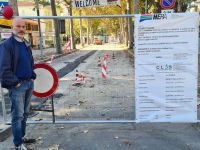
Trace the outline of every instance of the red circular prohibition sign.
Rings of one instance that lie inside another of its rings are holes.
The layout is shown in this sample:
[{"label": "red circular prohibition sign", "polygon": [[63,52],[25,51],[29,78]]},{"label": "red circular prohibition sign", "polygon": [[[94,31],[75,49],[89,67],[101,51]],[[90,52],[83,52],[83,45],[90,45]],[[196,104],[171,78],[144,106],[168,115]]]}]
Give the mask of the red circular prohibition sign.
[{"label": "red circular prohibition sign", "polygon": [[[163,9],[172,9],[170,8],[174,7],[176,0],[168,1],[170,0],[160,0],[160,4]],[[167,4],[167,5],[166,6],[166,4]]]},{"label": "red circular prohibition sign", "polygon": [[[59,80],[56,72],[52,67],[46,64],[35,64],[34,66],[34,70],[41,69],[46,70],[44,71],[48,71],[53,78],[53,83],[51,87],[44,92],[45,91],[41,92],[35,91],[35,90],[34,88],[33,94],[34,96],[42,98],[48,97],[52,95],[56,90],[57,89]],[[38,77],[37,73],[36,71],[36,74]],[[36,79],[37,81],[37,76]],[[41,83],[44,84],[46,83]],[[41,74],[40,76],[42,76]]]}]

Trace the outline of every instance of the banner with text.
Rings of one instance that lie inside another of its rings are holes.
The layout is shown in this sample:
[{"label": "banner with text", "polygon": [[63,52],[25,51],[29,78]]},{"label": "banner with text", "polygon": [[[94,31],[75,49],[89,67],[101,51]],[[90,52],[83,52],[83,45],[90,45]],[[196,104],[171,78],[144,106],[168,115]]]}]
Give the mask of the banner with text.
[{"label": "banner with text", "polygon": [[98,6],[113,5],[120,5],[120,0],[73,0],[72,3],[73,7],[78,8],[91,7]]},{"label": "banner with text", "polygon": [[173,14],[157,14],[135,15],[135,72],[136,114],[136,121],[139,122],[197,122],[197,89],[198,67],[198,44],[199,22],[199,13],[175,13]]}]

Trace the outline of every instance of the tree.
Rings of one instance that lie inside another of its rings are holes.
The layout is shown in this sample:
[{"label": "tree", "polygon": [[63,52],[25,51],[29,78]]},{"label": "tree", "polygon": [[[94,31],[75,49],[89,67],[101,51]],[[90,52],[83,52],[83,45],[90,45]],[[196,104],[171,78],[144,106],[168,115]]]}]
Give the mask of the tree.
[{"label": "tree", "polygon": [[[72,9],[71,0],[57,0],[57,4],[60,5],[62,5],[63,4],[66,8],[68,11],[69,16],[72,16]],[[70,19],[70,32],[71,46],[72,49],[76,49],[75,43],[74,40],[74,32],[73,19]]]},{"label": "tree", "polygon": [[[80,28],[80,36],[79,37],[81,45],[83,46],[83,36],[82,38],[83,31],[82,22],[82,18],[80,18],[80,24],[79,22]],[[79,16],[83,15],[82,14],[80,9],[79,12]],[[88,41],[88,40],[87,39],[87,41]]]},{"label": "tree", "polygon": [[[134,40],[133,35],[133,22],[131,17],[129,17],[128,20],[128,24],[129,38],[129,49],[132,49],[133,47],[133,38]],[[131,4],[131,0],[127,0],[127,14],[131,14],[132,10],[131,12],[132,9]]]},{"label": "tree", "polygon": [[192,2],[193,1],[195,0],[177,0],[175,6],[175,11],[178,12],[185,12],[187,9],[188,4]]},{"label": "tree", "polygon": [[[50,2],[47,0],[38,0],[39,4],[40,4],[44,7],[50,5]],[[37,0],[33,0],[35,1]]]},{"label": "tree", "polygon": [[18,0],[9,0],[8,3],[9,1],[9,5],[11,5],[13,9],[14,13],[15,16],[19,16],[18,8],[17,1]]},{"label": "tree", "polygon": [[[123,28],[125,27],[125,22],[121,19],[125,20],[125,18],[100,18],[96,19],[83,19],[83,23],[82,24],[83,28],[83,32],[87,32],[87,37],[89,43],[89,41],[92,42],[93,40],[93,36],[96,35],[100,35],[102,34],[102,30],[105,34],[103,35],[110,35],[118,37],[120,37],[121,41],[125,40],[124,36],[123,37],[120,35],[124,35]],[[81,9],[82,13],[83,16],[94,15],[100,15],[119,14],[125,14],[126,5],[126,1],[124,0],[121,6],[115,6],[117,5],[110,6],[94,7],[85,8],[73,9],[73,14],[75,15],[79,15],[78,11]],[[77,21],[75,19],[75,31],[76,29],[76,23]],[[82,35],[86,35],[86,34],[84,34]],[[128,31],[127,34],[128,36]],[[109,9],[107,8],[109,7]]]},{"label": "tree", "polygon": [[[55,30],[56,44],[57,53],[61,54],[62,53],[61,46],[60,35],[60,31],[58,19],[54,19],[54,26]],[[56,0],[51,0],[51,4],[52,14],[53,16],[57,16],[56,8],[55,1]]]}]

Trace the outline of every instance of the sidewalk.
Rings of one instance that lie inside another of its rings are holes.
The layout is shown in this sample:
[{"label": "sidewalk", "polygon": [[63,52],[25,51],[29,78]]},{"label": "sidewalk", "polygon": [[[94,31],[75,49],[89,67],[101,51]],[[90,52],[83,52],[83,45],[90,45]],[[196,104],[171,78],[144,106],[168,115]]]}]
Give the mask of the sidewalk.
[{"label": "sidewalk", "polygon": [[[66,54],[66,53],[61,54],[57,54],[56,48],[55,47],[53,48],[48,48],[42,49],[42,53],[40,49],[36,49],[32,50],[33,58],[34,56],[35,63],[42,62],[44,62],[50,60],[52,55],[55,55],[55,58],[65,55],[66,55],[73,52],[78,50],[82,48],[84,48],[80,45],[76,45],[76,49],[74,50],[70,50],[70,52]],[[62,49],[62,51],[64,47],[63,45]],[[43,53],[43,57],[42,55]]]}]

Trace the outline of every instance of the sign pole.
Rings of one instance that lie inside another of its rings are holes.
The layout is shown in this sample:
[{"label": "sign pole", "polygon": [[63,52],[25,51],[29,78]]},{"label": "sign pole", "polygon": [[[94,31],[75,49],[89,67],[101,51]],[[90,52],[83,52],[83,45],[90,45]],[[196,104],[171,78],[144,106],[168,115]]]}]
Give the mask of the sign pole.
[{"label": "sign pole", "polygon": [[[41,111],[52,112],[52,123],[55,123],[55,117],[54,100],[54,93],[56,90],[57,89],[59,80],[56,71],[52,67],[47,64],[35,64],[34,66],[34,70],[37,76],[36,80],[34,82],[34,88],[33,95],[37,97],[43,98],[47,98],[46,97],[51,100],[51,109],[45,110],[40,109],[37,111]],[[41,83],[47,83],[42,85],[41,84]]]},{"label": "sign pole", "polygon": [[52,118],[53,116],[52,121],[54,124],[55,122],[55,117],[54,104],[53,95],[51,95],[51,99],[52,109]]}]

